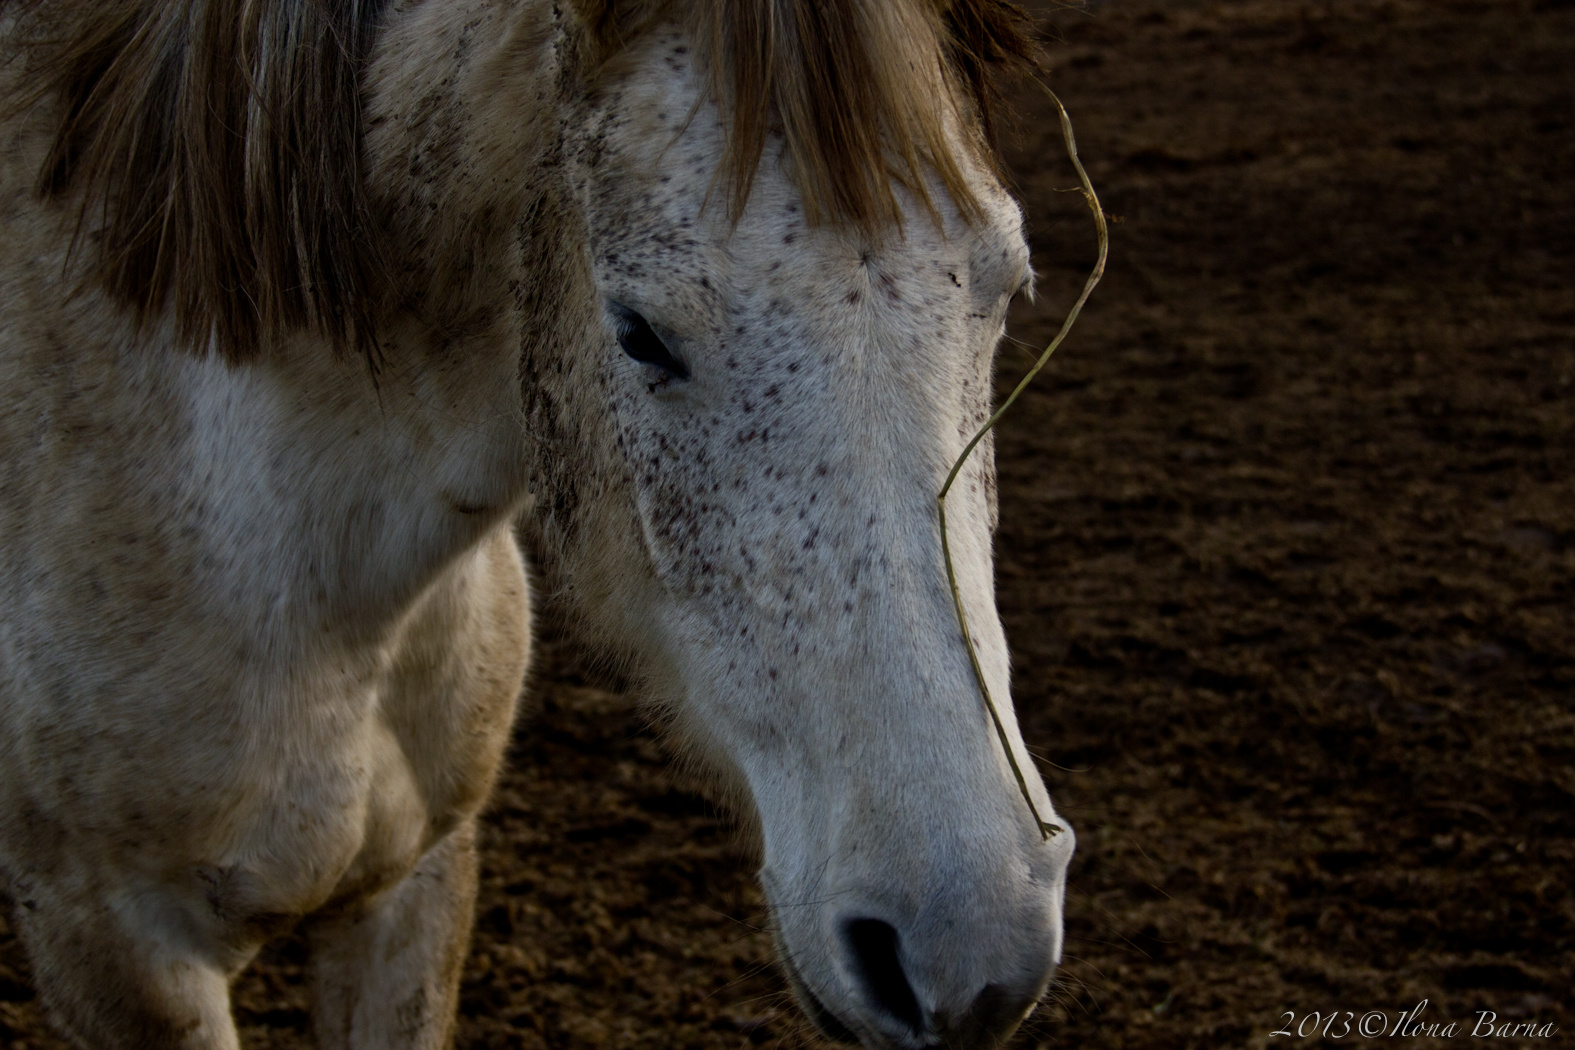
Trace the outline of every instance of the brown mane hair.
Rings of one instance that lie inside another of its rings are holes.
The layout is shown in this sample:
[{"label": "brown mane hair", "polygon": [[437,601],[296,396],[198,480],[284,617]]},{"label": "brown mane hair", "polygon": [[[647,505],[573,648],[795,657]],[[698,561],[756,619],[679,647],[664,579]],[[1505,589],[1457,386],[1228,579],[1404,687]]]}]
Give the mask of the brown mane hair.
[{"label": "brown mane hair", "polygon": [[[232,361],[252,360],[269,341],[296,329],[318,330],[338,348],[374,353],[375,317],[387,290],[363,176],[361,78],[386,0],[0,0],[0,13],[14,15],[13,45],[24,57],[29,104],[48,98],[57,108],[57,131],[38,183],[41,194],[59,199],[78,193],[78,237],[95,243],[97,275],[112,296],[131,308],[140,326],[171,310],[178,342],[201,352],[211,346]],[[1031,19],[1007,0],[572,0],[591,38],[592,62],[606,61],[664,15],[686,18],[729,122],[728,147],[719,174],[735,219],[746,200],[769,132],[782,131],[811,222],[847,223],[875,236],[902,218],[892,183],[904,185],[934,212],[926,190],[926,169],[935,171],[966,217],[978,211],[948,130],[953,112],[972,158],[993,167],[989,128],[999,70],[1032,61]]]},{"label": "brown mane hair", "polygon": [[78,235],[97,233],[98,274],[113,297],[132,308],[140,325],[171,308],[179,342],[201,351],[211,344],[232,361],[254,358],[264,339],[298,328],[316,329],[342,348],[372,349],[375,293],[373,235],[361,182],[362,107],[359,82],[383,0],[0,0],[0,11],[15,10],[32,101],[52,97],[60,123],[38,185],[42,195],[59,198],[80,189]]},{"label": "brown mane hair", "polygon": [[[597,37],[603,59],[617,52],[676,6],[685,9],[690,31],[708,68],[712,91],[729,115],[728,148],[719,173],[735,220],[746,202],[769,132],[783,134],[810,222],[850,223],[872,236],[902,220],[892,183],[905,187],[935,214],[926,189],[926,169],[933,170],[966,218],[975,218],[978,206],[956,156],[957,145],[994,171],[992,116],[1002,71],[1036,64],[1031,18],[1008,0],[697,0],[677,5],[668,0],[577,0],[582,16]],[[957,117],[962,143],[949,142],[948,107]]]}]

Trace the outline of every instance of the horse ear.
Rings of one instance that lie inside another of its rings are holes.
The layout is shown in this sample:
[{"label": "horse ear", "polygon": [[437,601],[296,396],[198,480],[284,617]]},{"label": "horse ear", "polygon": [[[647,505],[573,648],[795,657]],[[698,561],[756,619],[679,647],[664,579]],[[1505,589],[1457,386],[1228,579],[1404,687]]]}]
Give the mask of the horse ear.
[{"label": "horse ear", "polygon": [[169,311],[180,343],[194,350],[246,361],[290,331],[315,330],[341,349],[374,347],[377,239],[363,183],[361,74],[370,50],[382,0],[36,0],[29,11],[38,23],[28,50],[40,93],[54,95],[61,114],[56,140],[41,175],[41,192],[59,199],[76,192],[79,240],[97,241],[96,272],[111,295],[131,308],[141,326]]}]

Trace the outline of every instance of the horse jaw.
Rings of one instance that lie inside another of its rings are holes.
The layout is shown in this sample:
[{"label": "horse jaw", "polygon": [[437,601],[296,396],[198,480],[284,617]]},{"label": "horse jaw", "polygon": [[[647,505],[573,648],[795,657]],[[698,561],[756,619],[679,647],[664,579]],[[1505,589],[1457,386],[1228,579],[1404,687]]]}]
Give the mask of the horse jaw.
[{"label": "horse jaw", "polygon": [[[652,35],[599,95],[567,143],[573,196],[588,233],[595,316],[582,318],[593,350],[569,369],[527,360],[561,443],[543,441],[534,515],[556,556],[544,569],[641,663],[681,737],[732,786],[761,832],[764,882],[787,969],[808,1009],[829,1032],[874,1046],[993,1045],[1033,1007],[1060,957],[1063,883],[1074,840],[1069,828],[1046,842],[1031,819],[980,696],[946,583],[934,498],[952,461],[989,412],[991,364],[1008,300],[1028,274],[1019,211],[988,174],[974,173],[985,215],[968,225],[940,192],[941,228],[911,201],[905,226],[874,245],[849,232],[805,224],[800,197],[770,142],[743,216],[732,224],[713,180],[723,132],[679,36]],[[1041,816],[1059,824],[1010,716],[1007,648],[994,605],[992,581],[993,449],[988,440],[973,454],[948,504],[952,549],[978,655]],[[689,375],[634,360],[618,346],[616,327],[631,310],[644,318]]]}]

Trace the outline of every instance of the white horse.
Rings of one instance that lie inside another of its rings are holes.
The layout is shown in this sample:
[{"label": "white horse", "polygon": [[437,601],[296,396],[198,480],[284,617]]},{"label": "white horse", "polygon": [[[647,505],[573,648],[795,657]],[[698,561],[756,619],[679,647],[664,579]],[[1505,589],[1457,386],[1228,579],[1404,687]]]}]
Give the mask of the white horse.
[{"label": "white horse", "polygon": [[[236,1048],[227,987],[268,936],[300,923],[314,952],[317,1036],[322,1047],[427,1048],[448,1042],[476,887],[475,825],[504,749],[529,652],[529,600],[513,522],[524,515],[548,589],[573,601],[596,632],[635,661],[679,738],[708,765],[757,829],[782,962],[803,1005],[828,1034],[874,1047],[994,1046],[1033,1008],[1060,957],[1063,884],[1073,835],[1041,836],[982,702],[944,576],[934,497],[950,463],[986,412],[1007,303],[1030,279],[1020,214],[996,177],[983,130],[992,69],[1025,48],[1020,15],[1000,0],[0,0],[0,230],[0,873],[52,1018],[83,1047]],[[993,452],[985,445],[954,488],[949,524],[972,640],[992,693],[1008,696],[1008,657],[992,591]],[[1003,704],[1038,814],[1056,819]]]}]

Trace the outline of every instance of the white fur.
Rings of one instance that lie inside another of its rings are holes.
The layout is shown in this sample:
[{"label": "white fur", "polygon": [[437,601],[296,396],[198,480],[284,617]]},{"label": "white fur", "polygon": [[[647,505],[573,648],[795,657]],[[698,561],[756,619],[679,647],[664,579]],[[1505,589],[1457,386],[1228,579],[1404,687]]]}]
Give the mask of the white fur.
[{"label": "white fur", "polygon": [[[934,497],[952,459],[985,416],[1006,303],[1028,275],[1018,210],[987,172],[973,171],[985,218],[967,225],[937,187],[943,230],[910,201],[903,231],[873,245],[846,231],[808,227],[774,141],[736,227],[711,192],[722,132],[679,35],[654,33],[593,92],[561,65],[576,31],[542,2],[473,1],[397,5],[383,30],[368,79],[371,177],[418,265],[432,266],[431,297],[388,319],[380,375],[303,337],[254,366],[175,352],[164,328],[137,342],[123,314],[96,292],[62,295],[69,215],[29,195],[50,127],[45,109],[20,115],[0,128],[0,217],[10,246],[0,281],[0,863],[50,1011],[83,1046],[235,1047],[226,984],[271,932],[308,923],[318,972],[318,1036],[325,1047],[435,1047],[447,1042],[475,887],[474,824],[504,747],[528,652],[529,604],[511,523],[523,507],[548,586],[577,604],[610,644],[637,659],[677,730],[728,784],[763,836],[763,879],[795,983],[870,1046],[988,1045],[970,1008],[989,985],[1017,1016],[1038,997],[1058,955],[1070,831],[1042,843],[1013,780],[973,679],[943,574]],[[1006,705],[1009,663],[992,591],[993,467],[988,443],[976,453],[948,505],[959,578],[992,693]],[[878,1003],[845,934],[852,918],[888,922],[923,1018],[915,1030]],[[643,313],[689,366],[690,379],[669,381],[623,354],[609,325],[612,301]],[[1055,820],[1041,782],[1029,773],[1039,812]]]}]

